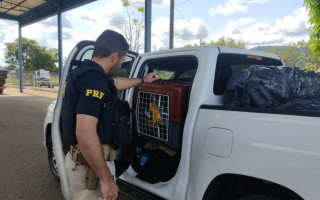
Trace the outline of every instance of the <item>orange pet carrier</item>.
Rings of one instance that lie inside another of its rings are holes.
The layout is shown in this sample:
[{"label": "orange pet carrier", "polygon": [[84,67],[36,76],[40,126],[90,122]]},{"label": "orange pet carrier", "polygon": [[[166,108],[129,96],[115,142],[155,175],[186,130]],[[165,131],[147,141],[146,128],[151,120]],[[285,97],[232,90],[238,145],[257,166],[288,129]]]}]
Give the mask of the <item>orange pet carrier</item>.
[{"label": "orange pet carrier", "polygon": [[133,108],[136,125],[136,130],[139,135],[167,145],[173,148],[178,148],[181,142],[183,124],[186,116],[187,102],[190,83],[170,80],[171,81],[167,81],[152,83],[147,83],[141,84],[135,87],[134,102]]}]

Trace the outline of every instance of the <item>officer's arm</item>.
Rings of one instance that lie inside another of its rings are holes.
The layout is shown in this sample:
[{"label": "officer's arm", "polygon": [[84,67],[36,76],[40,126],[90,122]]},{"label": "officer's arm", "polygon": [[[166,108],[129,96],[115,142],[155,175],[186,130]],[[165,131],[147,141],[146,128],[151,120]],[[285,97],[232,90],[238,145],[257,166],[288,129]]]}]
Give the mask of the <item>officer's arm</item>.
[{"label": "officer's arm", "polygon": [[113,181],[110,173],[105,161],[103,157],[100,141],[97,134],[96,130],[98,119],[92,116],[83,114],[77,114],[77,118],[76,133],[78,143],[81,152],[88,163],[96,174],[100,179],[101,181],[106,182]]},{"label": "officer's arm", "polygon": [[[114,78],[114,83],[118,91],[119,90],[125,90],[135,86],[141,83],[141,79],[139,78]],[[158,73],[154,72],[152,72],[144,76],[144,82],[149,82],[149,83],[159,79],[158,77],[153,77]]]}]

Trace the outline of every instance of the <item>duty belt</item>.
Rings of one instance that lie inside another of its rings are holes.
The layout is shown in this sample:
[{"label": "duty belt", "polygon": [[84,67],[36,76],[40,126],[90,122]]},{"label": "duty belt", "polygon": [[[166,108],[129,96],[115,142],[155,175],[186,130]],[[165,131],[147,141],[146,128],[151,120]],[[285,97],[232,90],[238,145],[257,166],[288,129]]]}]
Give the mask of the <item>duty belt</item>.
[{"label": "duty belt", "polygon": [[[75,169],[77,165],[82,165],[86,167],[86,189],[92,190],[96,190],[99,180],[98,176],[97,176],[88,164],[82,154],[78,145],[74,146],[70,146],[70,152],[72,160],[76,163]],[[109,161],[114,161],[116,157],[116,150],[114,150],[114,147],[110,145],[101,145],[102,147],[102,151],[104,158],[104,160]]]},{"label": "duty belt", "polygon": [[[82,154],[78,145],[74,146],[70,146],[70,152],[72,160],[77,164],[87,166],[89,166]],[[102,144],[102,151],[104,159],[104,160],[109,161],[114,161],[116,157],[116,151],[113,146],[104,144]]]}]

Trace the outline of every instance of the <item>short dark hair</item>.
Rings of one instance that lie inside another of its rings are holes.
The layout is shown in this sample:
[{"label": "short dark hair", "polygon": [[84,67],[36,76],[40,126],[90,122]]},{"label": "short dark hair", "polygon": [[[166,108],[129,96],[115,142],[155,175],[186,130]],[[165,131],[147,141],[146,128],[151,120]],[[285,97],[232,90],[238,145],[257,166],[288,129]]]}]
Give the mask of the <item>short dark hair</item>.
[{"label": "short dark hair", "polygon": [[97,39],[94,44],[94,48],[93,57],[102,58],[107,57],[113,53],[118,52],[120,57],[125,56],[129,48],[129,46],[124,36],[114,31],[108,29],[103,32]]}]

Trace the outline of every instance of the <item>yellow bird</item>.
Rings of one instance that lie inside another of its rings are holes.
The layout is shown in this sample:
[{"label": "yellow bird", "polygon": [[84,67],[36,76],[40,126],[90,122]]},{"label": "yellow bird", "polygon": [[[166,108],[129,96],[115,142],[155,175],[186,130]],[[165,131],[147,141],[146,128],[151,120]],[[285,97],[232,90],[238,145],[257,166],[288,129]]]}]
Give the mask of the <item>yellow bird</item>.
[{"label": "yellow bird", "polygon": [[154,127],[157,123],[165,124],[164,123],[164,121],[163,121],[158,108],[152,100],[149,105],[149,108],[152,115],[152,121]]}]

